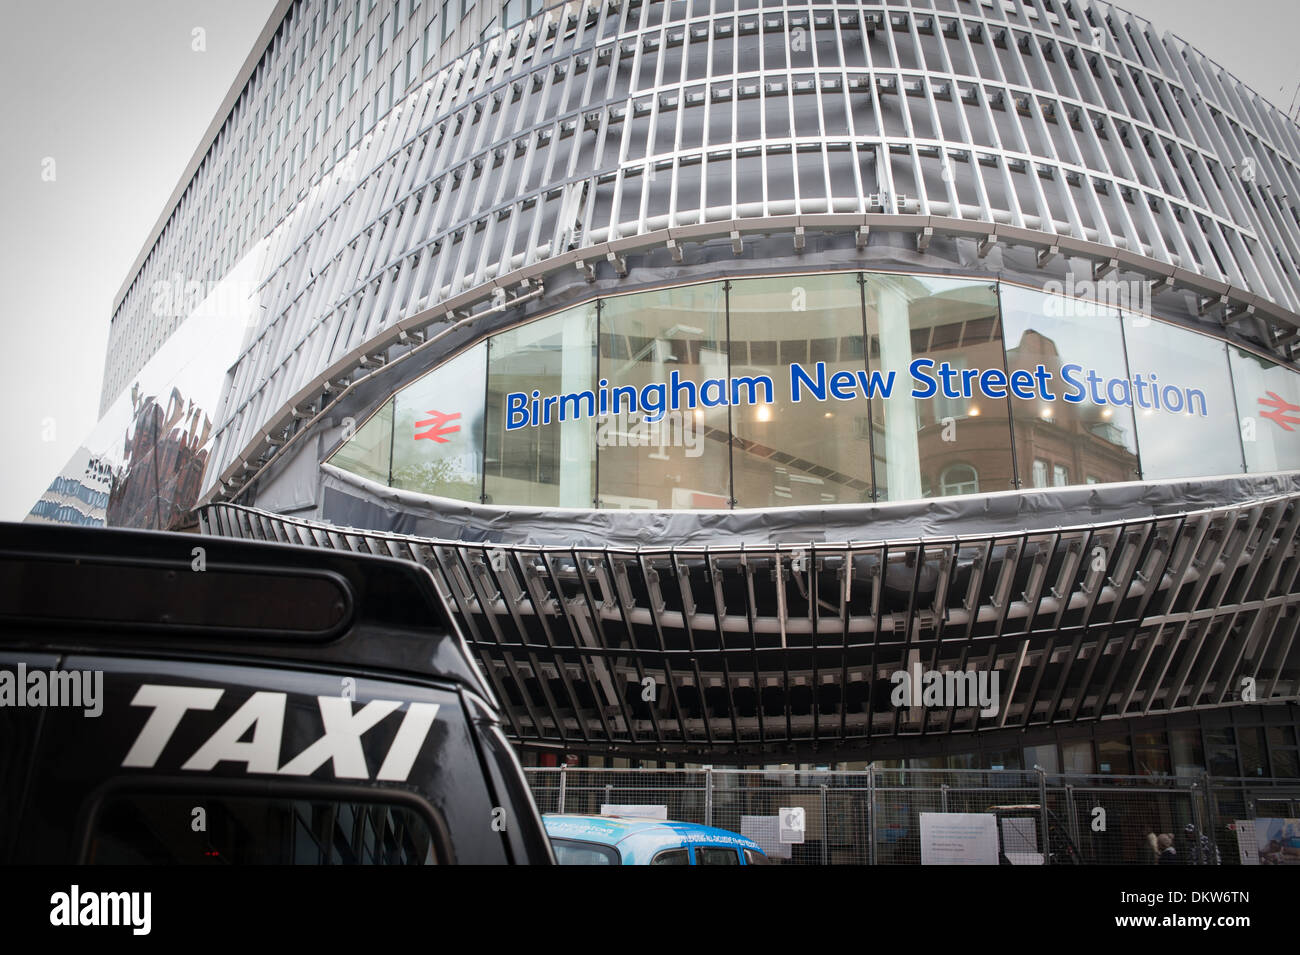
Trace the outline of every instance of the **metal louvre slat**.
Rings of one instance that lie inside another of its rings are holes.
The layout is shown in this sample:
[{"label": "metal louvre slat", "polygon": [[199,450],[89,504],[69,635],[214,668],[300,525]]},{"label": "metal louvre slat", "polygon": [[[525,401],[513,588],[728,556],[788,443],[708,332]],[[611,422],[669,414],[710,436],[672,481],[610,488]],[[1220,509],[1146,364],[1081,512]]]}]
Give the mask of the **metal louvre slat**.
[{"label": "metal louvre slat", "polygon": [[[1293,539],[1300,520],[1297,495],[1241,506],[1048,532],[891,542],[578,548],[437,540],[326,525],[231,504],[211,504],[201,515],[205,533],[305,543],[408,559],[429,567],[500,699],[509,730],[519,741],[643,752],[707,753],[720,747],[778,753],[812,745],[824,750],[907,736],[1048,725],[1222,705],[1244,675],[1255,679],[1262,700],[1300,696],[1300,661],[1293,660],[1300,607]],[[1005,692],[993,717],[970,704],[890,709],[888,675],[906,668],[913,655],[938,671],[999,670]],[[641,699],[647,679],[655,681],[654,699]]]}]

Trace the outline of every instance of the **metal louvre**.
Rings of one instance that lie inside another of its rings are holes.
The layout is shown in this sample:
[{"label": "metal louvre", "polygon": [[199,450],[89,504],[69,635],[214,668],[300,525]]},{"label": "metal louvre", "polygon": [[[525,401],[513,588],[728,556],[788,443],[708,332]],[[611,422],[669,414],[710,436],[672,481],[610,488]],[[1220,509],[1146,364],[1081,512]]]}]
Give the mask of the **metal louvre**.
[{"label": "metal louvre", "polygon": [[[675,753],[866,750],[873,741],[1149,715],[1300,697],[1298,494],[1192,512],[1083,527],[903,541],[619,548],[505,545],[435,540],[335,527],[224,503],[202,509],[203,532],[384,554],[420,562],[432,571],[499,697],[508,727],[518,741],[581,750]],[[893,706],[889,675],[915,665],[927,671],[997,670],[1001,705],[991,716],[969,707]]]}]

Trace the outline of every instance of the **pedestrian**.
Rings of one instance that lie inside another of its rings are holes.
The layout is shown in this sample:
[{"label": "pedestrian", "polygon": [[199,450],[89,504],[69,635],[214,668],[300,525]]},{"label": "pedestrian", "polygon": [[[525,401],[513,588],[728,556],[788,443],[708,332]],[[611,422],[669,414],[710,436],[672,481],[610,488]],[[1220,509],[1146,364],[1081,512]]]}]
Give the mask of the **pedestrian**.
[{"label": "pedestrian", "polygon": [[1177,856],[1177,852],[1174,846],[1174,838],[1172,834],[1167,833],[1157,836],[1157,860],[1158,864],[1178,864],[1180,861]]},{"label": "pedestrian", "polygon": [[1187,864],[1212,865],[1221,865],[1221,856],[1217,846],[1206,833],[1198,833],[1194,824],[1189,822],[1184,828],[1187,844]]}]

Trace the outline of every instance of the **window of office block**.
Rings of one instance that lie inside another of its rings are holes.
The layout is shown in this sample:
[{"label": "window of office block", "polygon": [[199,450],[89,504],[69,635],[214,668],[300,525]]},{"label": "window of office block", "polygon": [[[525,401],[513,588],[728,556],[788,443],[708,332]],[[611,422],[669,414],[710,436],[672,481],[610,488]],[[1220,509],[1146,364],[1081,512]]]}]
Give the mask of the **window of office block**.
[{"label": "window of office block", "polygon": [[[730,377],[741,383],[743,403],[732,404],[732,461],[737,507],[756,507],[833,504],[871,500],[870,433],[866,401],[851,394],[866,370],[861,295],[856,273],[837,275],[812,275],[733,281],[729,291]],[[792,401],[791,374],[799,379],[801,401]]]},{"label": "window of office block", "polygon": [[[1139,475],[1134,411],[1126,399],[1129,385],[1118,310],[1091,302],[1002,284],[1000,294],[1011,402],[1021,486],[1038,488],[1085,482],[1085,474],[1103,483],[1136,480]],[[1082,392],[1085,400],[1071,400]]]},{"label": "window of office block", "polygon": [[[718,282],[603,298],[599,326],[599,376],[607,384],[608,407],[597,428],[597,467],[600,503],[602,507],[696,509],[730,507],[729,413],[732,395],[729,388],[724,285]],[[672,410],[674,396],[681,407],[687,403],[691,386],[697,389],[695,408]]]},{"label": "window of office block", "polygon": [[1243,472],[1242,451],[1225,344],[1192,331],[1124,311],[1123,319],[1143,479],[1155,479],[1234,474]]},{"label": "window of office block", "polygon": [[433,370],[397,394],[394,413],[392,485],[402,489],[478,503],[482,493],[482,455],[484,444],[484,389],[487,349],[481,342]]},{"label": "window of office block", "polygon": [[488,503],[552,506],[591,507],[595,499],[595,438],[597,423],[596,366],[596,304],[588,303],[496,335],[488,343],[488,386],[486,427],[485,490]]},{"label": "window of office block", "polygon": [[1200,776],[1206,771],[1205,759],[1200,729],[1173,729],[1169,734],[1174,774],[1180,776]]},{"label": "window of office block", "polygon": [[389,484],[393,434],[393,418],[394,402],[390,399],[375,413],[328,459],[328,463],[382,484]]},{"label": "window of office block", "polygon": [[1231,345],[1228,351],[1247,471],[1254,472],[1300,469],[1300,375],[1288,369]]},{"label": "window of office block", "polygon": [[[865,288],[869,350],[868,359],[876,493],[880,500],[903,500],[962,493],[1005,491],[1014,486],[1002,334],[995,291],[991,283],[902,275],[867,274]],[[984,390],[997,394],[1000,378],[1002,397],[989,397]]]}]

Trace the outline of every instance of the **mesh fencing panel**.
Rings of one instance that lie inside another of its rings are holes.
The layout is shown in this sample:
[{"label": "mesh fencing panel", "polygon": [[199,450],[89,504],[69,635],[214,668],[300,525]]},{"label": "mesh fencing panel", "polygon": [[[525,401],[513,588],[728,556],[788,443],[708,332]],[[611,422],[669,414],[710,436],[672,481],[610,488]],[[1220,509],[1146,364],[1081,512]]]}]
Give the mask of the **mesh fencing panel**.
[{"label": "mesh fencing panel", "polygon": [[[525,769],[541,813],[598,814],[607,810],[632,812],[661,806],[669,819],[718,827],[753,837],[776,863],[788,864],[922,864],[922,813],[965,813],[995,816],[998,860],[1004,864],[1070,864],[1141,865],[1157,863],[1157,840],[1166,835],[1180,864],[1242,864],[1236,822],[1261,816],[1300,817],[1300,780],[1045,774],[1037,771],[874,768],[861,772],[711,769],[593,769],[564,767]],[[801,841],[781,841],[777,818],[790,809],[802,809],[804,827]]]}]

